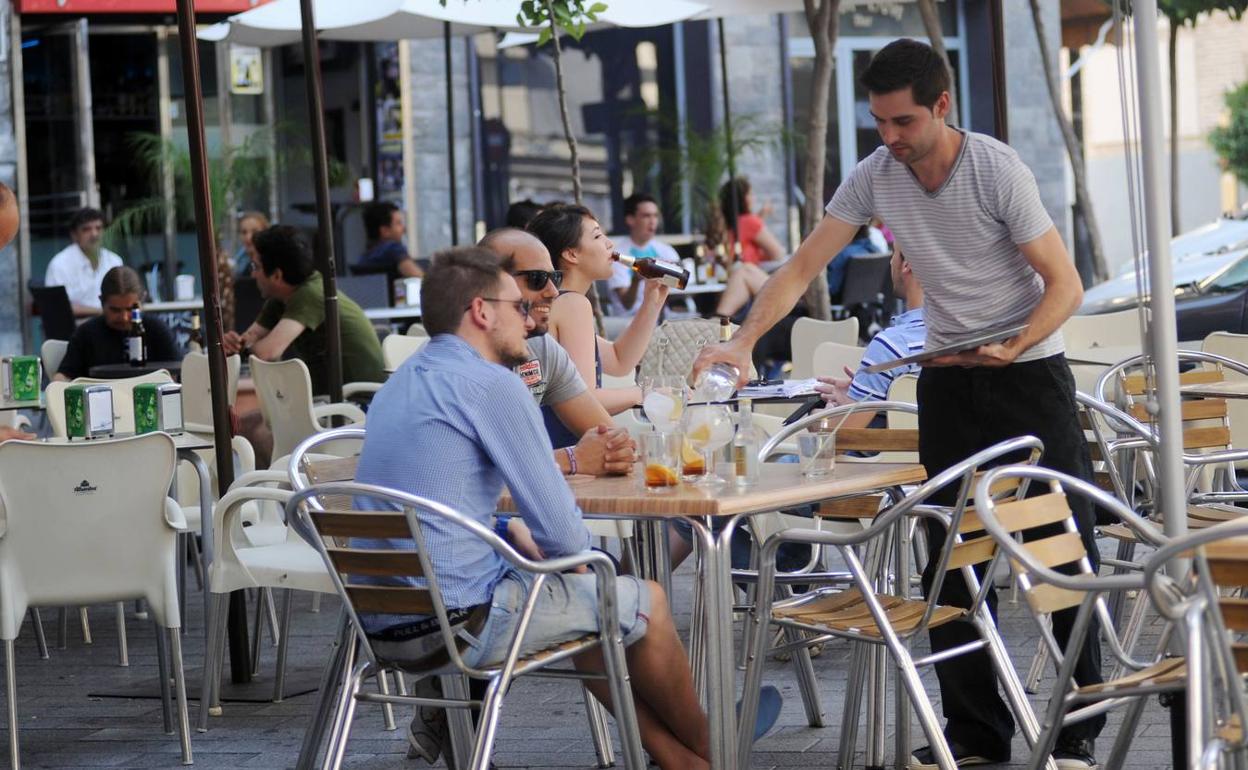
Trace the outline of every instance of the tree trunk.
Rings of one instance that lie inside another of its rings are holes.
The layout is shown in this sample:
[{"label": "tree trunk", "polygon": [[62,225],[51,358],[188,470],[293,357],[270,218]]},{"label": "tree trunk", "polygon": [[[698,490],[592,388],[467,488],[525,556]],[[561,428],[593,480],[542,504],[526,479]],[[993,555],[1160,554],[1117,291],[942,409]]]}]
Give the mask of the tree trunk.
[{"label": "tree trunk", "polygon": [[[583,203],[583,192],[581,179],[578,144],[571,127],[567,103],[562,63],[562,57],[559,30],[551,0],[546,0],[546,4],[554,49],[554,58],[558,101],[562,124],[569,149],[574,199],[577,206]],[[601,306],[595,285],[591,283],[587,292],[587,296],[591,304],[597,331],[600,336],[606,336]]]},{"label": "tree trunk", "polygon": [[1035,30],[1045,76],[1045,80],[1054,114],[1058,122],[1073,172],[1075,185],[1075,214],[1082,219],[1088,233],[1093,271],[1092,280],[1097,283],[1109,276],[1102,247],[1100,235],[1087,187],[1086,172],[1081,144],[1063,108],[1060,91],[1047,43],[1047,37],[1038,0],[1029,0]]},{"label": "tree trunk", "polygon": [[1181,23],[1174,19],[1169,19],[1168,49],[1169,67],[1170,171],[1171,234],[1177,235],[1180,227],[1179,208],[1179,188],[1180,176],[1177,86],[1177,41]]},{"label": "tree trunk", "polygon": [[934,0],[918,0],[917,4],[930,44],[944,62],[949,72],[951,80],[950,97],[950,108],[947,123],[956,126],[960,124],[956,98],[956,77],[943,40],[943,31]]},{"label": "tree trunk", "polygon": [[[806,18],[815,49],[814,71],[811,84],[810,107],[806,133],[807,159],[802,187],[805,198],[803,217],[808,233],[821,221],[824,211],[824,174],[826,163],[826,144],[828,125],[828,111],[834,63],[833,55],[837,38],[840,0],[804,0]],[[825,271],[820,271],[805,292],[806,305],[812,317],[821,320],[831,320],[831,310]],[[852,163],[854,159],[844,158],[843,163]]]}]

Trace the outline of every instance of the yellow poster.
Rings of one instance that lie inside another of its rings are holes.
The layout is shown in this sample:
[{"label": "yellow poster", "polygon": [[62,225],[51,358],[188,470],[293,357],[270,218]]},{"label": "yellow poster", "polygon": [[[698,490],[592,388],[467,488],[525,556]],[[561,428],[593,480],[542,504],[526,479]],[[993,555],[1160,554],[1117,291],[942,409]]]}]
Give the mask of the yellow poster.
[{"label": "yellow poster", "polygon": [[264,79],[262,55],[258,47],[230,45],[230,89],[232,94],[249,95],[258,95],[264,93]]}]

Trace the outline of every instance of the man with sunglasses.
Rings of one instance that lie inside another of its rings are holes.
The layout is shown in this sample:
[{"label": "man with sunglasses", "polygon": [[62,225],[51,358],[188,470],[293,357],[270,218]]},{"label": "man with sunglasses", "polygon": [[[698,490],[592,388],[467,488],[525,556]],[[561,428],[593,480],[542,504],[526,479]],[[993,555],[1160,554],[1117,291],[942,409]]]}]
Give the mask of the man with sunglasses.
[{"label": "man with sunglasses", "polygon": [[523,296],[530,304],[530,314],[533,324],[527,341],[530,354],[527,360],[514,368],[540,406],[550,405],[559,418],[574,434],[582,437],[575,446],[556,450],[556,459],[564,473],[582,473],[596,475],[631,472],[635,462],[635,445],[625,430],[614,427],[611,417],[589,390],[564,348],[547,334],[551,303],[558,294],[563,272],[554,270],[550,256],[541,241],[528,232],[513,228],[501,228],[487,234],[478,245],[499,256],[504,270],[514,276]]}]

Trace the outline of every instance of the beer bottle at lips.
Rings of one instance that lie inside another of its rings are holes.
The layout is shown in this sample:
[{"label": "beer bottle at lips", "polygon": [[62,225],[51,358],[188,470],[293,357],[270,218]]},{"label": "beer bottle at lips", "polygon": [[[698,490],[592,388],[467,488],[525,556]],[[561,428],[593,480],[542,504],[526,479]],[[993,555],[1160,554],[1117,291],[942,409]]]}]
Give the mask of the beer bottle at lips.
[{"label": "beer bottle at lips", "polygon": [[657,279],[670,287],[683,290],[687,287],[690,275],[689,271],[678,265],[656,260],[648,257],[636,257],[614,253],[613,259],[635,271],[642,277],[648,279]]},{"label": "beer bottle at lips", "polygon": [[136,302],[130,309],[130,323],[126,338],[126,350],[130,365],[137,367],[144,365],[146,361],[145,332],[140,306]]}]

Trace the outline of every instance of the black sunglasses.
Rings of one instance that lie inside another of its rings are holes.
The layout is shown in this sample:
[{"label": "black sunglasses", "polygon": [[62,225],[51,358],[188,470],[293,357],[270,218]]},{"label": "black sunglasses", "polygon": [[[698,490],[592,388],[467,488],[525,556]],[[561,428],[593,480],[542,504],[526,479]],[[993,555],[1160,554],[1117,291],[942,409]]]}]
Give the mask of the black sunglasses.
[{"label": "black sunglasses", "polygon": [[[523,318],[528,318],[531,308],[531,303],[527,300],[513,300],[498,298],[481,297],[484,302],[495,302],[507,304],[511,304]],[[471,309],[471,305],[467,309]]]},{"label": "black sunglasses", "polygon": [[552,282],[557,289],[561,286],[563,278],[563,271],[557,270],[548,271],[544,270],[522,270],[511,273],[517,277],[523,277],[529,290],[534,291],[540,291],[546,287],[548,281]]}]

